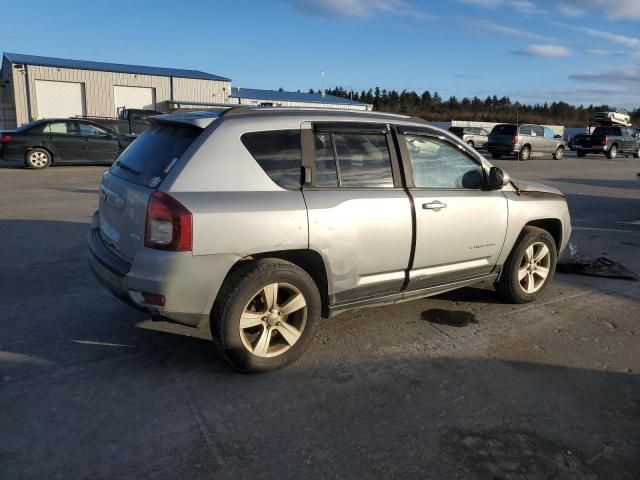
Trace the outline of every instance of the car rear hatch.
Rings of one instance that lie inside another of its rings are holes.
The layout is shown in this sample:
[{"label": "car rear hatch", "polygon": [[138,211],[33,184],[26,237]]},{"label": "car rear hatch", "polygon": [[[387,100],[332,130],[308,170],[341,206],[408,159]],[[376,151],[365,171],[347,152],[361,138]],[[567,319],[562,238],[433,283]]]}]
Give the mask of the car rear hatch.
[{"label": "car rear hatch", "polygon": [[517,134],[516,125],[496,125],[491,132],[489,136],[488,141],[489,146],[510,147],[513,145],[513,139]]},{"label": "car rear hatch", "polygon": [[114,252],[126,261],[131,262],[137,251],[144,247],[146,211],[150,195],[158,188],[164,178],[202,131],[204,127],[188,123],[157,121],[127,148],[104,176],[100,187],[99,212],[99,233],[105,244]]},{"label": "car rear hatch", "polygon": [[596,137],[592,135],[583,134],[579,134],[574,137],[573,144],[576,146],[583,148],[591,148],[596,145],[602,146],[602,137],[600,136]]}]

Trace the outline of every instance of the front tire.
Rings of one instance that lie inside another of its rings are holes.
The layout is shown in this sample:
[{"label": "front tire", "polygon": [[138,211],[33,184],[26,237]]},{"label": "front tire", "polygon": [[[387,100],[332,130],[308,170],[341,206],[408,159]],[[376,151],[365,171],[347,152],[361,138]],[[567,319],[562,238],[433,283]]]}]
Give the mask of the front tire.
[{"label": "front tire", "polygon": [[547,288],[552,279],[555,272],[557,256],[555,241],[547,231],[534,227],[525,227],[518,242],[505,263],[500,278],[496,283],[495,287],[499,297],[506,302],[519,304],[533,301]]},{"label": "front tire", "polygon": [[586,153],[584,151],[578,150],[577,150],[576,154],[578,158],[582,158],[586,156]]},{"label": "front tire", "polygon": [[468,142],[467,140],[467,144],[472,148],[475,148],[474,142],[470,140]]},{"label": "front tire", "polygon": [[616,158],[617,157],[618,149],[617,145],[613,144],[611,147],[606,153],[606,157],[610,160],[612,160]]},{"label": "front tire", "polygon": [[640,158],[640,148],[639,146],[633,154],[633,158]]},{"label": "front tire", "polygon": [[564,154],[565,150],[564,148],[560,146],[557,149],[553,156],[553,159],[557,160],[561,160],[564,158]]},{"label": "front tire", "polygon": [[263,259],[246,262],[229,275],[222,288],[214,305],[211,316],[211,331],[215,346],[225,359],[235,368],[245,373],[260,373],[274,371],[291,363],[301,356],[312,340],[321,314],[321,300],[316,284],[306,271],[287,261],[276,259]]},{"label": "front tire", "polygon": [[47,150],[40,148],[35,148],[28,151],[25,156],[25,162],[28,167],[34,169],[43,169],[47,167],[51,164],[51,154]]},{"label": "front tire", "polygon": [[501,159],[502,155],[501,154],[493,153],[491,154],[492,158],[497,160]]}]

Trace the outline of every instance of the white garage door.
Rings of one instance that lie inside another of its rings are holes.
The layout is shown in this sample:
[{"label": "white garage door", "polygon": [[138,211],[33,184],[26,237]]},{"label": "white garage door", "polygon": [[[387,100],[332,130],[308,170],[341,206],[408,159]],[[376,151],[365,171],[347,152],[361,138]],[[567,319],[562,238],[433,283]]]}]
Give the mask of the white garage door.
[{"label": "white garage door", "polygon": [[64,82],[40,80],[35,80],[36,98],[36,114],[37,118],[68,117],[85,114],[84,84],[72,82]]},{"label": "white garage door", "polygon": [[114,86],[114,94],[116,113],[118,109],[124,107],[128,109],[155,109],[155,93],[154,88],[122,86]]}]

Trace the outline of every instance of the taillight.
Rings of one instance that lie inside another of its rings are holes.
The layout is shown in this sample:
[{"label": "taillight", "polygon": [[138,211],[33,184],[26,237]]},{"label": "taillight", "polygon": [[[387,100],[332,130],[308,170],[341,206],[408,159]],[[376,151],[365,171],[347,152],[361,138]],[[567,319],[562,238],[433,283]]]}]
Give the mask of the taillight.
[{"label": "taillight", "polygon": [[605,136],[602,141],[602,145],[607,145],[608,143],[608,138]]},{"label": "taillight", "polygon": [[156,191],[150,196],[147,208],[144,243],[145,247],[162,250],[175,251],[192,251],[192,215],[182,204],[166,193]]},{"label": "taillight", "polygon": [[519,139],[518,135],[514,135],[512,138],[512,143],[518,143]]},{"label": "taillight", "polygon": [[2,144],[10,142],[12,138],[12,136],[7,134],[2,134],[0,137],[0,143],[2,143]]}]

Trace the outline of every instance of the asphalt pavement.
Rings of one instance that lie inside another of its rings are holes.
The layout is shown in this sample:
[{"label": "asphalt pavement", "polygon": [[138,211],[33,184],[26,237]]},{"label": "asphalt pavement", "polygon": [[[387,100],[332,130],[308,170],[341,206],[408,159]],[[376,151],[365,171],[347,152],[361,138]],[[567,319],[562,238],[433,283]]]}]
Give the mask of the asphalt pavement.
[{"label": "asphalt pavement", "polygon": [[[640,282],[560,274],[538,302],[527,305],[503,305],[486,284],[427,299],[346,313],[323,322],[309,351],[291,367],[269,375],[241,375],[229,369],[216,355],[207,333],[156,322],[116,300],[98,284],[88,269],[85,239],[89,219],[97,204],[97,189],[104,167],[70,167],[33,171],[17,168],[0,168],[0,479],[298,479],[302,478],[539,479],[638,479],[640,468]],[[640,159],[569,158],[563,160],[495,161],[512,175],[553,185],[566,193],[573,218],[572,244],[587,258],[604,256],[640,273],[640,187],[636,185]]]}]

